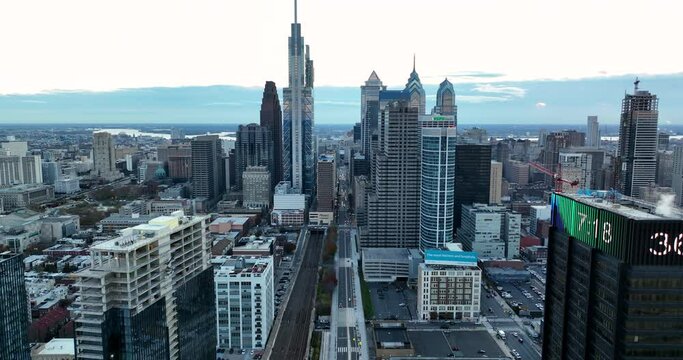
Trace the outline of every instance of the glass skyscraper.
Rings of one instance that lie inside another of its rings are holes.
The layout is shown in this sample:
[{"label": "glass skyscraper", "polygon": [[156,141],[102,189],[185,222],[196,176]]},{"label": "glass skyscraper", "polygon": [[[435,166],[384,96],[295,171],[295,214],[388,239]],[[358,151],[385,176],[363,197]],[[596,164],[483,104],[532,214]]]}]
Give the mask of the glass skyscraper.
[{"label": "glass skyscraper", "polygon": [[28,339],[28,332],[29,320],[28,305],[24,280],[24,272],[23,263],[21,255],[7,252],[0,254],[0,300],[2,305],[0,307],[0,359],[11,359],[26,360],[30,359],[30,349]]},{"label": "glass skyscraper", "polygon": [[310,58],[310,50],[308,45],[304,46],[304,39],[301,35],[301,26],[298,22],[297,15],[297,6],[295,1],[294,21],[291,25],[291,35],[289,39],[289,86],[283,89],[283,173],[284,181],[291,181],[293,187],[306,194],[313,194],[315,190],[315,183],[316,151],[313,138],[314,114],[313,85],[314,75],[313,62]]}]

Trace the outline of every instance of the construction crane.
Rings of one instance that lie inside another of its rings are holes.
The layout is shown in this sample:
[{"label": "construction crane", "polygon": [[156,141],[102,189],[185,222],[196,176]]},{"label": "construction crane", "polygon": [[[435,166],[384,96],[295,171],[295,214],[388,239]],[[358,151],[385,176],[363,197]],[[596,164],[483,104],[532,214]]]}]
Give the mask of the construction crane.
[{"label": "construction crane", "polygon": [[555,187],[555,192],[560,193],[562,192],[562,184],[564,183],[568,184],[572,187],[576,187],[580,182],[577,180],[572,181],[562,178],[561,170],[561,166],[559,163],[557,164],[558,168],[558,172],[556,173],[540,164],[535,162],[530,162],[529,165],[540,172],[550,176],[553,178]]}]

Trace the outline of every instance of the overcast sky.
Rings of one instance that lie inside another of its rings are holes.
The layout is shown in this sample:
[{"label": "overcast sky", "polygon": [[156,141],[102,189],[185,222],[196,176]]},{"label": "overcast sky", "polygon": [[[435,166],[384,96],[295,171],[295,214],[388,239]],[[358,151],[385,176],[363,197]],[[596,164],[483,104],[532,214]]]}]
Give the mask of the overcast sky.
[{"label": "overcast sky", "polygon": [[[310,45],[316,71],[316,86],[359,86],[374,68],[385,83],[395,86],[404,84],[411,69],[413,52],[417,54],[417,69],[424,83],[436,84],[446,75],[455,82],[520,81],[546,79],[570,79],[628,74],[667,74],[683,72],[683,51],[680,45],[682,1],[553,1],[467,0],[299,0],[299,17],[306,43]],[[293,16],[293,1],[281,0],[214,1],[134,0],[99,1],[87,0],[7,0],[0,3],[0,94],[42,92],[52,90],[102,90],[162,86],[214,85],[218,84],[262,87],[265,80],[274,80],[283,88],[287,78],[287,41]]]}]

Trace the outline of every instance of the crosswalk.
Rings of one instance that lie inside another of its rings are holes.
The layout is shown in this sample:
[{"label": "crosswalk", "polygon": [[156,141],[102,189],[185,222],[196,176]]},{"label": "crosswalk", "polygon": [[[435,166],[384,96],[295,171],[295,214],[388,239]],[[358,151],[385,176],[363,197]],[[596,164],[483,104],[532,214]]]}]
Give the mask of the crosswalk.
[{"label": "crosswalk", "polygon": [[350,347],[350,351],[348,346],[344,346],[342,347],[338,347],[337,350],[338,352],[360,352],[362,348],[358,347]]}]

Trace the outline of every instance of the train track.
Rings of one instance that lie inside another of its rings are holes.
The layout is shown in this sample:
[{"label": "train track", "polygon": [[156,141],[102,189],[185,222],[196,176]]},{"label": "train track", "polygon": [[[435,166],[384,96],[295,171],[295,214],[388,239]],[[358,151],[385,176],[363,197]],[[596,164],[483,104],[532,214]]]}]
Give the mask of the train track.
[{"label": "train track", "polygon": [[304,359],[307,350],[311,319],[317,279],[318,269],[320,263],[324,234],[320,232],[312,232],[306,246],[305,252],[296,282],[293,287],[287,307],[284,312],[280,327],[269,359],[276,360],[293,360]]}]

